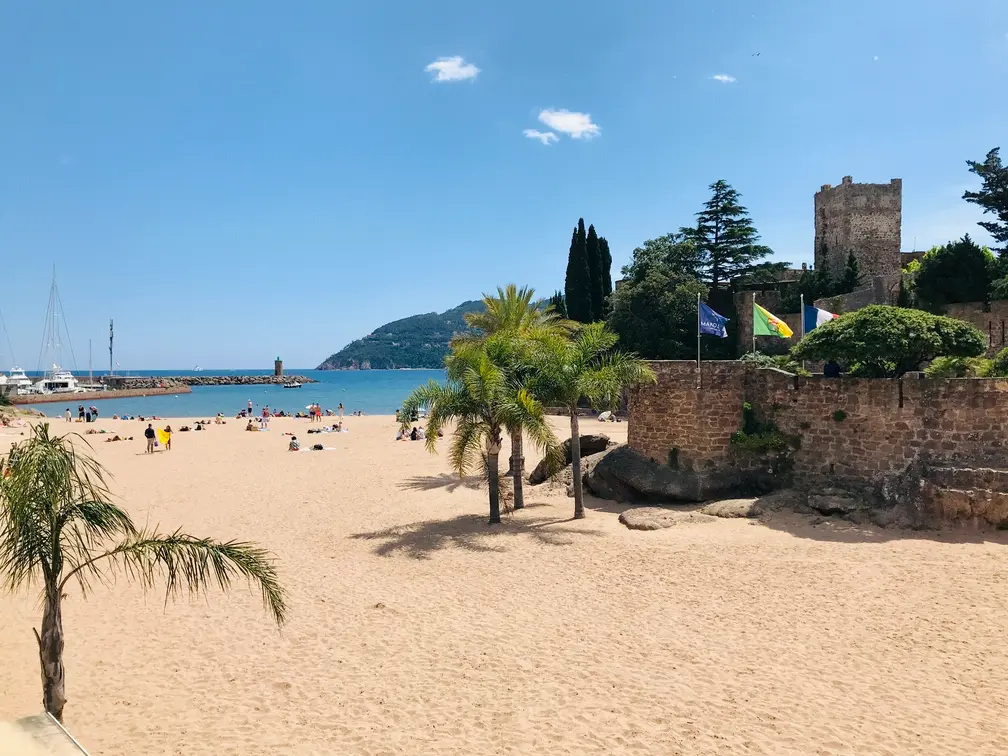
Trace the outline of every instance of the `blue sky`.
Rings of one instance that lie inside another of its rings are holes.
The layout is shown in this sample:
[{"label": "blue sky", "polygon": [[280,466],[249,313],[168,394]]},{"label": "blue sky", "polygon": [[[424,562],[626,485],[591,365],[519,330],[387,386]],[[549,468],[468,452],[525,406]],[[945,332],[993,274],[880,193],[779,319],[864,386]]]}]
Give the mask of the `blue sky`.
[{"label": "blue sky", "polygon": [[[984,240],[976,211],[959,198],[972,179],[963,161],[1008,143],[1008,2],[923,0],[640,2],[305,2],[282,4],[249,1],[148,3],[99,1],[84,3],[6,2],[0,8],[0,303],[18,361],[36,368],[52,264],[56,268],[79,368],[86,368],[89,336],[100,364],[110,316],[117,323],[117,352],[123,368],[267,367],[278,353],[292,366],[312,366],[351,340],[394,318],[453,306],[511,280],[547,294],[562,286],[571,228],[582,215],[609,239],[617,268],[641,242],[689,223],[713,180],[725,178],[739,190],[765,240],[784,261],[812,261],[814,191],[849,174],[858,182],[904,178],[903,249],[924,248],[968,232]],[[0,338],[0,366],[9,368],[10,351]]]}]

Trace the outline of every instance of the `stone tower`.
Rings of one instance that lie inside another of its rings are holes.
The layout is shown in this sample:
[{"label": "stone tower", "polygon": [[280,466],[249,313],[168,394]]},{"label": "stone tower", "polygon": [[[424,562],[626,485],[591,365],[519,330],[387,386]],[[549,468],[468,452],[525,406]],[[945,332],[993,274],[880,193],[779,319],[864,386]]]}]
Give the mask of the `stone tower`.
[{"label": "stone tower", "polygon": [[877,276],[890,276],[900,273],[902,179],[894,178],[887,184],[855,184],[850,176],[845,176],[839,186],[824,185],[815,195],[815,245],[814,256],[816,269],[829,271],[834,278],[840,276],[846,264],[849,253],[854,252],[863,280]]},{"label": "stone tower", "polygon": [[283,364],[281,358],[277,357],[274,364],[274,375],[278,377],[283,377]]}]

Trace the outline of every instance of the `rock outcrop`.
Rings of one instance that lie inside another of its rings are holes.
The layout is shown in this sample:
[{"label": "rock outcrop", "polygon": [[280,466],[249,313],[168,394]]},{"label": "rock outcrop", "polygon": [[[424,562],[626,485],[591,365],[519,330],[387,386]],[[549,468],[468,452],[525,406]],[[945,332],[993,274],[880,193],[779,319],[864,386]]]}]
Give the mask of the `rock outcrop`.
[{"label": "rock outcrop", "polygon": [[[563,442],[564,463],[554,468],[550,467],[547,460],[542,460],[534,469],[528,479],[530,484],[537,485],[542,483],[562,470],[564,466],[572,465],[571,450],[571,441],[568,439]],[[580,438],[580,452],[583,464],[587,457],[594,455],[609,448],[614,443],[604,434],[582,434]]]}]

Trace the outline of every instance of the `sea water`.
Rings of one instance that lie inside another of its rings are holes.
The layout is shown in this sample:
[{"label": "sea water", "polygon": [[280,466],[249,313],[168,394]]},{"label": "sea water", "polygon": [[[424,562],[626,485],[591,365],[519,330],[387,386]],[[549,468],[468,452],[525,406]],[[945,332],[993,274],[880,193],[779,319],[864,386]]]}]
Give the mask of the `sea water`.
[{"label": "sea water", "polygon": [[[194,386],[189,393],[84,401],[85,405],[98,407],[100,417],[107,418],[117,415],[199,418],[211,418],[219,412],[232,418],[252,401],[256,414],[260,414],[264,406],[269,405],[271,411],[282,411],[292,414],[315,402],[325,409],[335,409],[342,402],[347,416],[358,409],[368,414],[393,414],[413,389],[432,380],[440,382],[445,378],[444,370],[374,370],[352,371],[285,370],[286,375],[298,375],[315,379],[318,383],[305,383],[301,388],[286,389],[279,385],[250,385]],[[130,375],[147,376],[185,376],[272,375],[272,370],[217,370],[205,369],[199,372],[176,370],[150,371],[132,371]],[[65,401],[29,405],[51,417],[62,416],[68,407],[76,419],[78,401],[68,393]]]}]

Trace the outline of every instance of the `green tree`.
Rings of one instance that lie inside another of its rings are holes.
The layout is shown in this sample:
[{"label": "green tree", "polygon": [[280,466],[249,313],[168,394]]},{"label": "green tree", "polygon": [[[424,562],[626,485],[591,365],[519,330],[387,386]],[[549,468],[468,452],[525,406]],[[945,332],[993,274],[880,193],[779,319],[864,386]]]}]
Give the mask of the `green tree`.
[{"label": "green tree", "polygon": [[987,339],[978,329],[962,321],[935,315],[922,311],[882,305],[873,305],[842,316],[812,330],[790,353],[795,361],[833,361],[850,366],[851,375],[867,377],[899,377],[907,372],[919,370],[922,364],[937,357],[978,357],[985,352]]},{"label": "green tree", "polygon": [[502,446],[502,432],[505,427],[523,428],[532,442],[549,456],[556,456],[560,447],[546,421],[542,405],[529,391],[513,384],[508,378],[508,365],[513,360],[514,340],[505,333],[487,338],[483,343],[463,343],[446,360],[448,376],[444,385],[433,381],[414,390],[404,403],[400,411],[403,417],[410,417],[422,407],[428,408],[426,445],[431,452],[436,452],[439,431],[454,421],[454,428],[449,457],[452,466],[461,477],[480,459],[484,461],[489,490],[490,524],[500,524],[499,456]]},{"label": "green tree", "polygon": [[557,291],[549,299],[548,304],[559,317],[566,319],[567,315],[566,301],[563,292]]},{"label": "green tree", "polygon": [[759,236],[745,207],[739,203],[740,194],[725,181],[719,180],[710,186],[712,196],[697,215],[697,227],[680,229],[683,235],[695,241],[701,255],[701,264],[698,271],[700,279],[709,284],[712,292],[727,288],[733,279],[739,277],[759,278],[763,275],[772,276],[783,264],[768,265],[760,262],[772,254],[772,249],[759,243]]},{"label": "green tree", "polygon": [[617,336],[606,329],[604,323],[593,323],[583,327],[570,339],[553,335],[541,338],[534,356],[537,395],[565,407],[570,419],[572,471],[575,504],[574,519],[585,517],[580,454],[580,436],[578,418],[578,405],[585,399],[596,409],[616,407],[625,388],[648,381],[655,382],[654,373],[647,364],[632,354],[613,350],[618,340]]},{"label": "green tree", "polygon": [[[571,332],[575,324],[561,317],[552,307],[534,299],[534,289],[508,284],[505,288],[498,287],[496,296],[483,295],[484,310],[465,315],[466,323],[476,333],[461,336],[452,341],[455,354],[468,343],[481,348],[489,337],[508,337],[500,344],[496,353],[500,358],[510,386],[528,390],[532,377],[529,355],[533,339],[552,334],[563,336]],[[506,425],[511,442],[509,473],[513,477],[514,509],[524,508],[523,491],[524,458],[523,453],[523,426]],[[466,369],[469,360],[450,358],[448,362],[449,371],[458,366]],[[464,372],[456,372],[453,377],[464,380]]]},{"label": "green tree", "polygon": [[833,295],[850,293],[858,289],[862,279],[858,261],[853,252],[849,252],[846,264],[839,283],[838,290],[833,293]]},{"label": "green tree", "polygon": [[611,269],[612,267],[612,259],[608,241],[603,237],[599,237],[599,246],[602,262],[602,281],[603,303],[604,310],[608,308],[609,298],[613,291],[613,285]]},{"label": "green tree", "polygon": [[665,263],[654,263],[640,275],[627,279],[611,297],[607,322],[611,330],[618,335],[621,346],[647,359],[688,359],[696,356],[697,320],[697,293],[706,298],[707,287],[695,279],[677,272]]},{"label": "green tree", "polygon": [[931,312],[941,313],[948,304],[966,302],[989,302],[996,273],[996,261],[990,250],[974,243],[967,234],[960,240],[930,249],[919,262],[914,277],[914,294],[919,306]]},{"label": "green tree", "polygon": [[586,253],[589,269],[589,296],[591,304],[592,322],[604,319],[602,271],[602,260],[598,237],[594,225],[589,225],[586,240]]},{"label": "green tree", "polygon": [[703,261],[703,255],[695,239],[684,233],[670,233],[655,239],[648,240],[633,250],[631,263],[621,268],[625,283],[635,280],[643,279],[652,268],[659,265],[665,266],[675,274],[699,279]]},{"label": "green tree", "polygon": [[982,183],[980,191],[964,191],[963,199],[981,207],[984,214],[991,213],[997,219],[992,221],[982,221],[978,224],[990,233],[1002,246],[995,248],[1002,256],[1008,249],[1008,166],[1003,166],[999,153],[999,147],[988,151],[984,162],[967,161],[970,172],[980,177]]},{"label": "green tree", "polygon": [[565,282],[565,297],[568,315],[572,320],[583,323],[592,322],[591,300],[589,291],[590,273],[587,257],[587,238],[583,219],[579,219],[578,225],[573,231]]},{"label": "green tree", "polygon": [[32,427],[31,438],[14,445],[0,463],[0,574],[10,591],[39,584],[42,590],[42,631],[37,633],[45,710],[61,721],[66,701],[62,602],[73,581],[86,597],[93,581],[106,582],[118,572],[152,589],[160,577],[165,581],[166,599],[182,592],[201,593],[214,582],[227,591],[235,578],[244,578],[259,586],[264,604],[279,627],[286,617],[285,596],[269,553],[254,544],[234,540],[223,542],[188,535],[179,530],[166,534],[136,528],[129,515],[112,502],[102,465],[73,444],[70,435],[51,436],[48,423]]}]

